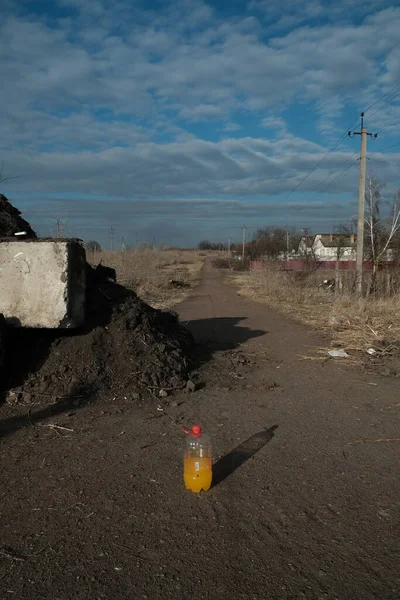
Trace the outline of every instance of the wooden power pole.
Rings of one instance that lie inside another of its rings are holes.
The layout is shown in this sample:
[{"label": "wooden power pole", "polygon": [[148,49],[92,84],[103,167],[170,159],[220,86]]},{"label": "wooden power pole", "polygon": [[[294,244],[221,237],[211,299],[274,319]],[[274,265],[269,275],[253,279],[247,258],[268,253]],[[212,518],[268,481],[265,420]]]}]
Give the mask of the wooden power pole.
[{"label": "wooden power pole", "polygon": [[244,261],[245,257],[245,249],[246,233],[246,229],[247,229],[245,225],[243,225],[243,230],[242,247],[242,261]]},{"label": "wooden power pole", "polygon": [[365,210],[365,196],[366,174],[367,146],[367,137],[370,136],[375,139],[377,138],[377,134],[368,133],[367,129],[364,125],[364,113],[361,113],[361,127],[359,132],[348,132],[349,137],[353,137],[355,135],[361,135],[360,165],[359,186],[358,209],[357,235],[356,250],[356,292],[358,295],[362,295],[363,273],[364,245],[364,232]]}]

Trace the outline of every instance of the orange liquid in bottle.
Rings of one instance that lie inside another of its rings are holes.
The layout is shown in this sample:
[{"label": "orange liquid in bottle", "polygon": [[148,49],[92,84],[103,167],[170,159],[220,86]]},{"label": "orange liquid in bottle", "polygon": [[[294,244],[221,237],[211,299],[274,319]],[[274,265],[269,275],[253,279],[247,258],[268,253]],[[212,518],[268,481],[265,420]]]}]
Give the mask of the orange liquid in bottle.
[{"label": "orange liquid in bottle", "polygon": [[193,492],[198,493],[202,490],[206,491],[211,488],[212,478],[212,465],[211,458],[204,458],[197,457],[193,458],[184,458],[184,481],[186,489],[190,490]]}]

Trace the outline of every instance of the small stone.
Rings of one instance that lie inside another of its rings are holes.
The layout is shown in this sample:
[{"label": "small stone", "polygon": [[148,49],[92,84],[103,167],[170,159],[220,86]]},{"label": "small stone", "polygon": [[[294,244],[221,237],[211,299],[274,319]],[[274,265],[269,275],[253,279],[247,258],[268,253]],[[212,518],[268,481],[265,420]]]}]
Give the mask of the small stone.
[{"label": "small stone", "polygon": [[179,406],[178,402],[175,400],[171,402],[170,405],[173,408],[175,408]]},{"label": "small stone", "polygon": [[15,404],[17,401],[17,395],[15,391],[11,390],[7,393],[6,399],[6,403],[10,405],[11,404]]},{"label": "small stone", "polygon": [[23,400],[25,404],[29,404],[31,402],[32,398],[32,394],[28,393],[24,393]]},{"label": "small stone", "polygon": [[45,393],[47,390],[48,386],[46,382],[44,381],[42,381],[39,386],[38,388],[39,394],[45,394]]},{"label": "small stone", "polygon": [[189,380],[188,380],[186,384],[185,391],[187,393],[191,393],[196,391],[196,385],[193,381]]},{"label": "small stone", "polygon": [[136,401],[141,399],[141,395],[138,393],[132,393],[132,400],[135,400]]},{"label": "small stone", "polygon": [[160,397],[164,398],[168,396],[168,392],[164,389],[160,389],[159,393],[159,397]]}]

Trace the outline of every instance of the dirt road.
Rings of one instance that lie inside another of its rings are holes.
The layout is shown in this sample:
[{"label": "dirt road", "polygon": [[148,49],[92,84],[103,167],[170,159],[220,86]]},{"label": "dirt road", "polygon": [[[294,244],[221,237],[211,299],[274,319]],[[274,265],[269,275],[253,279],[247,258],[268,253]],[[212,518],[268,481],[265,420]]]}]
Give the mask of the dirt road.
[{"label": "dirt road", "polygon": [[[302,326],[240,296],[234,288],[223,284],[221,274],[206,263],[202,285],[180,308],[181,317],[196,336],[203,365],[198,375],[205,386],[194,394],[168,398],[159,411],[158,401],[138,407],[126,389],[126,397],[72,410],[68,407],[49,417],[49,410],[32,411],[30,425],[25,413],[13,418],[1,413],[1,485],[0,592],[2,598],[63,600],[134,599],[283,599],[396,600],[400,597],[399,552],[399,382],[360,374],[342,364],[300,359],[312,356],[324,341]],[[215,452],[215,485],[208,493],[197,496],[183,489],[181,469],[182,425],[200,421],[213,437]]]}]

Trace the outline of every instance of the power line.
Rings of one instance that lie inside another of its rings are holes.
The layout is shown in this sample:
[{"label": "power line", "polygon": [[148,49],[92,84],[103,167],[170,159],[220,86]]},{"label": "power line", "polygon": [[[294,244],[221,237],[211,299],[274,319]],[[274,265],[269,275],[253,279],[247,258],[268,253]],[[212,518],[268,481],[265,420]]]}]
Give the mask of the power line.
[{"label": "power line", "polygon": [[398,83],[380,98],[379,98],[368,107],[368,108],[364,110],[364,115],[368,111],[374,106],[378,103],[380,102],[386,97],[394,91],[399,87],[400,87],[400,83]]},{"label": "power line", "polygon": [[[351,124],[346,131],[341,137],[324,155],[304,177],[295,185],[289,193],[293,193],[301,186],[303,182],[307,180],[310,175],[332,154],[346,137],[348,133],[348,131],[352,129],[353,125],[358,121],[358,116]],[[398,83],[382,96],[372,103],[364,112],[364,114],[374,106],[383,100],[397,89],[400,87],[400,83]],[[368,117],[371,117],[376,114],[400,95],[400,91],[395,96],[390,99],[383,105],[379,108],[371,115]]]},{"label": "power line", "polygon": [[[331,182],[329,182],[327,186],[321,190],[321,193],[323,193],[332,187],[333,184],[342,176],[346,173],[352,168],[357,165],[356,161],[355,163],[351,164],[346,168],[341,171]],[[356,153],[357,152],[353,153],[356,154]]]},{"label": "power line", "polygon": [[400,142],[396,142],[395,144],[391,145],[380,150],[377,151],[379,152],[383,152],[392,148],[400,145]]},{"label": "power line", "polygon": [[399,96],[400,96],[400,90],[394,97],[389,100],[379,108],[370,115],[369,114],[369,119],[370,119],[386,106],[389,104]]},{"label": "power line", "polygon": [[[352,153],[352,154],[339,164],[337,168],[331,173],[330,178],[331,179],[339,170],[343,166],[347,164],[357,153],[357,151],[356,151]],[[327,186],[323,185],[327,183],[327,181],[323,182],[322,186],[320,186],[314,191],[318,192],[321,191],[325,191],[330,185],[332,183],[337,180],[338,177],[331,182],[330,183],[329,181]],[[343,173],[347,171],[349,169],[343,169],[339,174],[339,176]],[[350,167],[352,166],[354,165],[350,165]]]},{"label": "power line", "polygon": [[379,134],[384,131],[385,131],[391,127],[392,127],[400,123],[400,119],[396,121],[395,122],[388,125],[383,128],[376,133]]},{"label": "power line", "polygon": [[340,144],[347,136],[349,131],[358,120],[358,116],[347,129],[345,133],[341,137],[331,148],[316,164],[301,180],[290,192],[291,193],[297,190],[300,185],[322,164],[325,160]]},{"label": "power line", "polygon": [[[294,187],[290,192],[290,194],[297,190],[301,185],[326,159],[341,143],[347,135],[349,130],[351,130],[354,124],[358,121],[358,116],[351,124],[347,129],[345,134],[335,143],[315,165]],[[364,114],[377,104],[383,100],[388,96],[395,91],[400,87],[400,83],[398,83],[393,87],[381,97],[372,103],[364,112]],[[368,117],[370,118],[379,112],[399,96],[400,96],[400,91],[395,96],[390,99],[373,113]]]}]

